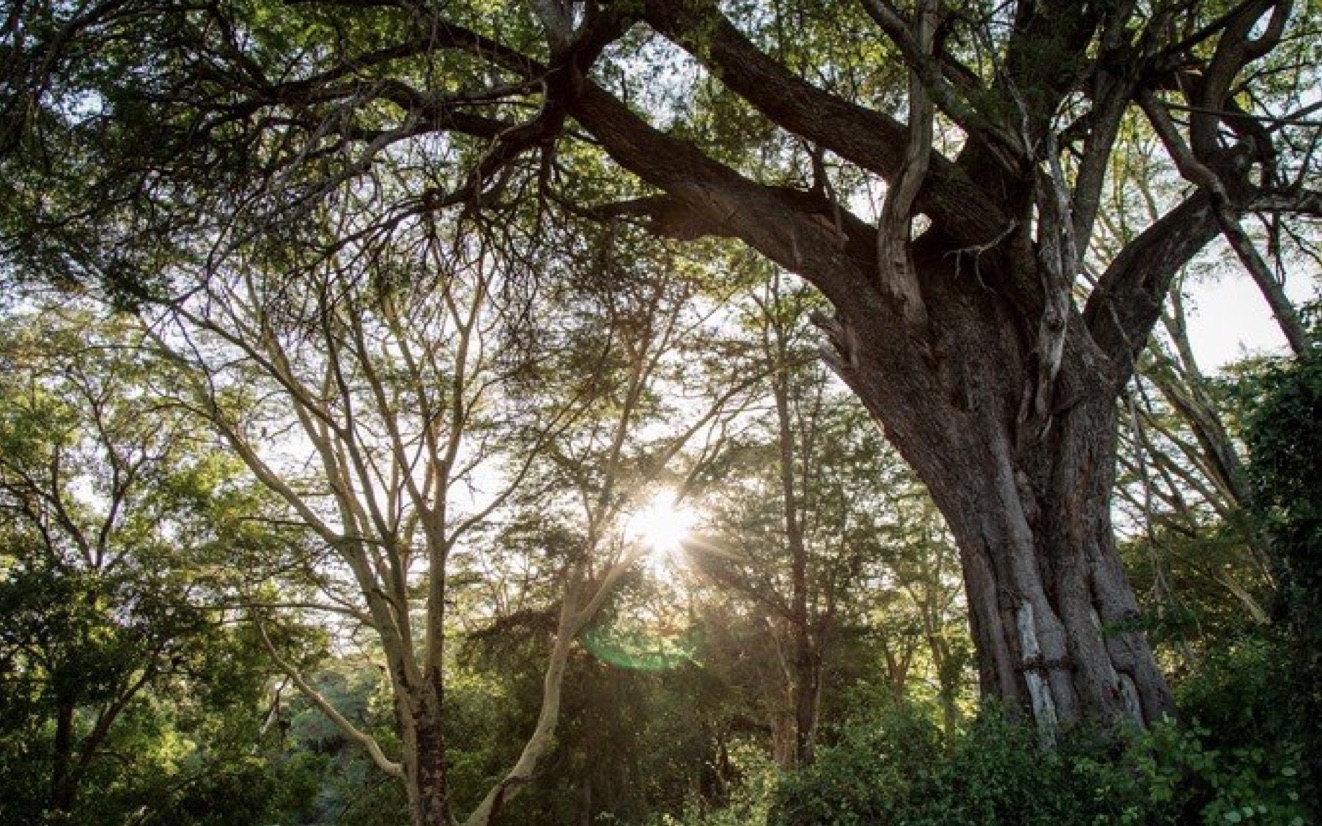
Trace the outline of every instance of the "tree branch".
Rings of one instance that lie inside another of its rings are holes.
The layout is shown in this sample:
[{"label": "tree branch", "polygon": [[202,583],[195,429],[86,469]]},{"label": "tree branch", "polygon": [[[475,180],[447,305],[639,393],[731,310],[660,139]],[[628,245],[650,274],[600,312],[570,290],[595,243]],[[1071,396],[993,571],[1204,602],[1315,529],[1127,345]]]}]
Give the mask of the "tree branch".
[{"label": "tree branch", "polygon": [[1094,340],[1115,368],[1111,380],[1118,391],[1133,373],[1135,360],[1146,344],[1149,334],[1159,318],[1165,297],[1175,276],[1188,261],[1217,236],[1218,228],[1210,196],[1201,189],[1162,217],[1125,247],[1101,275],[1085,306],[1084,321]]},{"label": "tree branch", "polygon": [[1198,158],[1198,153],[1185,144],[1169,115],[1149,89],[1139,95],[1142,108],[1183,176],[1208,194],[1218,227],[1261,291],[1296,356],[1308,350],[1308,334],[1297,312],[1239,220],[1226,186],[1218,174]]},{"label": "tree branch", "polygon": [[[932,151],[935,108],[927,87],[927,79],[919,69],[911,67],[909,81],[909,129],[904,161],[887,192],[878,224],[877,239],[877,257],[881,284],[900,305],[911,334],[921,338],[926,333],[927,312],[913,259],[911,241],[913,204],[926,176]],[[938,20],[935,0],[921,0],[915,12],[913,39],[924,60],[930,60]],[[877,2],[867,2],[868,7],[886,8]]]},{"label": "tree branch", "polygon": [[[959,93],[944,77],[941,66],[931,52],[931,41],[924,42],[922,28],[911,29],[891,7],[880,0],[862,0],[863,8],[898,48],[912,72],[924,88],[926,96],[967,133],[984,141],[1006,170],[1012,172],[1018,171],[1027,163],[1028,153],[1019,137],[986,118],[962,99]],[[935,8],[930,11],[933,28],[935,23]],[[913,85],[911,84],[911,106],[913,98]]]},{"label": "tree branch", "polygon": [[264,647],[278,668],[285,673],[301,692],[351,740],[357,743],[366,750],[376,765],[389,776],[400,779],[404,777],[402,765],[388,758],[375,739],[355,726],[346,718],[319,692],[305,680],[300,672],[288,660],[281,656],[268,636],[264,623],[259,618],[254,620]]},{"label": "tree branch", "polygon": [[782,266],[810,280],[836,305],[856,304],[875,293],[870,273],[874,272],[874,236],[855,238],[850,224],[839,225],[827,215],[817,217],[804,211],[802,204],[781,189],[759,185],[706,155],[692,144],[659,131],[631,111],[625,104],[590,82],[584,80],[581,91],[569,104],[570,114],[602,143],[604,149],[622,166],[663,191],[711,233],[737,236]]},{"label": "tree branch", "polygon": [[[685,4],[676,0],[649,0],[645,19],[650,25],[690,53],[716,77],[776,125],[887,179],[893,179],[905,161],[906,127],[889,116],[841,99],[804,81],[757,48],[711,3]],[[951,161],[935,153],[930,160],[926,184],[915,200],[916,211],[928,214],[955,238],[971,243],[985,242],[999,233],[1008,220],[997,207],[997,200],[965,176]]]}]

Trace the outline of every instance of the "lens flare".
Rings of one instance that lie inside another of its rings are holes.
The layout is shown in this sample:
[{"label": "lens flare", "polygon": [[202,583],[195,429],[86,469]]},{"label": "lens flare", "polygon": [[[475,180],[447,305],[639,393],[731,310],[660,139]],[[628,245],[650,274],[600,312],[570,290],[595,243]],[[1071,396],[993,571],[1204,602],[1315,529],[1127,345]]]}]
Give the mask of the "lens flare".
[{"label": "lens flare", "polygon": [[641,671],[660,671],[699,661],[698,646],[685,604],[684,578],[679,569],[685,564],[684,547],[698,521],[697,512],[678,501],[672,491],[660,491],[627,515],[621,524],[622,537],[633,552],[642,554],[639,562],[647,576],[636,589],[625,588],[616,594],[609,614],[599,618],[580,638],[585,648],[600,660],[619,668]]},{"label": "lens flare", "polygon": [[627,541],[643,543],[649,557],[649,563],[654,569],[675,561],[696,522],[696,514],[690,509],[677,502],[673,494],[664,492],[658,494],[629,516],[625,524],[624,530]]}]

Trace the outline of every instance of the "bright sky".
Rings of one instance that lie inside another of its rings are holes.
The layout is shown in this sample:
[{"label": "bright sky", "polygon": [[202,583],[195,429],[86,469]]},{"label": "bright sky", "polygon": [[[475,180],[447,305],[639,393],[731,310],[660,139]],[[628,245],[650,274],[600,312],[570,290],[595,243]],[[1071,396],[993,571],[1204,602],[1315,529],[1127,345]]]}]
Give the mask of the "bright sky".
[{"label": "bright sky", "polygon": [[[1246,274],[1226,274],[1214,281],[1209,280],[1186,285],[1189,335],[1200,367],[1210,374],[1247,354],[1284,353],[1286,348],[1285,340],[1255,284]],[[1294,301],[1301,302],[1317,296],[1311,279],[1299,278],[1287,283],[1287,292]]]}]

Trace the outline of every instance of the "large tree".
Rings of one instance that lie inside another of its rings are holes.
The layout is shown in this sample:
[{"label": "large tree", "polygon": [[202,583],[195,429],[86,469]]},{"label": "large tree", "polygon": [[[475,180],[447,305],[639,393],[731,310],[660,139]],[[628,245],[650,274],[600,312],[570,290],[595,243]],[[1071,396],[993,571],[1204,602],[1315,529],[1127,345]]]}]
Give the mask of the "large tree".
[{"label": "large tree", "polygon": [[288,538],[264,523],[265,503],[193,420],[161,396],[170,371],[123,319],[104,319],[80,305],[63,306],[29,296],[29,312],[0,317],[0,659],[0,820],[5,822],[122,823],[133,817],[149,820],[173,808],[179,823],[192,823],[189,806],[210,806],[211,795],[226,795],[236,817],[256,817],[266,806],[270,770],[253,752],[261,716],[258,705],[269,670],[261,665],[259,644],[238,619],[236,593],[249,578],[273,577]]},{"label": "large tree", "polygon": [[[1116,553],[1109,510],[1116,452],[1117,401],[1179,267],[1223,235],[1290,329],[1289,310],[1244,218],[1250,213],[1319,215],[1307,120],[1316,16],[1288,0],[935,3],[717,3],[712,0],[536,0],[528,3],[306,2],[110,0],[98,4],[16,3],[6,20],[4,135],[16,196],[5,203],[10,254],[71,276],[100,276],[133,293],[182,260],[206,267],[254,235],[291,233],[306,212],[350,189],[392,200],[386,222],[459,205],[501,223],[543,217],[513,214],[535,198],[588,220],[637,221],[678,240],[731,236],[816,286],[836,310],[819,320],[829,339],[827,358],[929,487],[959,544],[983,690],[1029,709],[1044,730],[1082,718],[1156,720],[1170,709],[1170,695],[1136,624],[1136,604]],[[1081,275],[1115,156],[1133,129],[1151,129],[1185,186],[1086,282]],[[404,190],[372,192],[366,175],[383,164],[416,172]],[[862,192],[885,192],[871,215]],[[144,239],[171,240],[170,255]]]}]

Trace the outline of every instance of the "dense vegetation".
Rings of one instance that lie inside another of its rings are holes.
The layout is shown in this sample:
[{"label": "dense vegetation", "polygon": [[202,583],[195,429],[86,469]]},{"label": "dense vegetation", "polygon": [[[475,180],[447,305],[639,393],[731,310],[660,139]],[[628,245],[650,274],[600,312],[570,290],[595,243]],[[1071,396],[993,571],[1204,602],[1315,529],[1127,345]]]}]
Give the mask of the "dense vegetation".
[{"label": "dense vegetation", "polygon": [[[1311,311],[1294,299],[1317,288],[1319,25],[1317,3],[1285,0],[995,3],[640,0],[626,2],[23,0],[0,13],[0,413],[0,824],[768,824],[1272,824],[1302,826],[1322,818],[1322,366]],[[1247,278],[1261,294],[1289,351],[1204,371],[1188,325],[1200,283]]]}]

